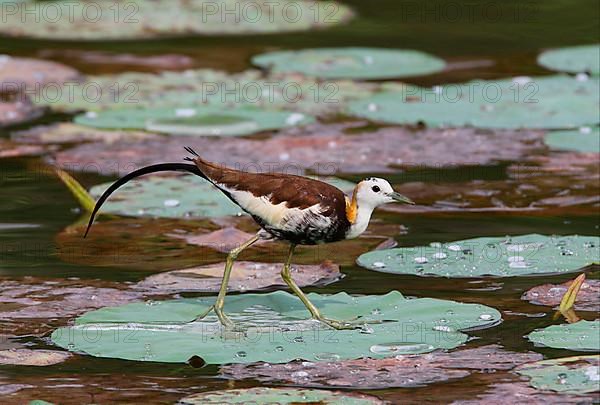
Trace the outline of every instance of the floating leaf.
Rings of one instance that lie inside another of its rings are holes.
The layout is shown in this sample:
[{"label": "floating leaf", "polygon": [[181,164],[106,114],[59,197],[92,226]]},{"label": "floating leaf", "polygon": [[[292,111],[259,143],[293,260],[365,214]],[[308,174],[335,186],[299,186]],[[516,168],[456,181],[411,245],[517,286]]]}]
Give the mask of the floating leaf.
[{"label": "floating leaf", "polygon": [[[555,307],[559,305],[562,298],[573,281],[571,280],[559,285],[553,284],[545,284],[532,288],[523,294],[522,299],[527,300],[534,304]],[[574,309],[582,311],[600,311],[600,280],[591,279],[584,282],[581,287],[576,299]]]},{"label": "floating leaf", "polygon": [[534,234],[511,237],[486,237],[463,240],[444,244],[434,242],[429,246],[411,247],[372,251],[359,256],[356,263],[369,269],[388,273],[465,278],[488,276],[510,277],[515,276],[565,273],[574,271],[591,264],[600,262],[600,252],[596,246],[600,246],[600,238],[595,236],[547,236]]},{"label": "floating leaf", "polygon": [[27,58],[14,57],[0,54],[0,89],[2,93],[15,92],[22,92],[27,88],[28,91],[35,92],[39,91],[41,87],[49,83],[56,87],[67,81],[73,81],[79,77],[79,73],[74,69],[62,64],[46,60]]},{"label": "floating leaf", "polygon": [[[178,292],[218,292],[221,284],[225,263],[218,263],[172,271],[152,275],[136,284],[136,288],[145,291],[151,291],[156,294]],[[236,261],[233,266],[230,281],[228,285],[228,291],[241,291],[258,290],[278,286],[287,287],[280,275],[284,263],[265,263],[241,261]],[[342,276],[337,265],[330,262],[325,262],[320,265],[293,265],[291,271],[293,277],[300,287],[312,285],[326,285],[338,280]]]},{"label": "floating leaf", "polygon": [[[58,279],[48,280],[29,277],[21,280],[0,280],[0,319],[6,322],[0,322],[2,330],[10,331],[15,334],[42,335],[48,332],[52,327],[52,323],[58,319],[64,320],[87,311],[107,306],[120,305],[141,299],[145,296],[142,292],[123,289],[123,283],[93,280],[86,280],[85,284],[81,280],[65,279]],[[45,320],[41,324],[38,320]]]},{"label": "floating leaf", "polygon": [[566,349],[578,351],[600,351],[600,320],[590,321],[582,320],[578,322],[569,324],[554,325],[534,331],[528,335],[528,339],[537,345],[548,347]]},{"label": "floating leaf", "polygon": [[255,387],[254,388],[223,390],[217,392],[213,391],[196,394],[181,399],[177,404],[184,405],[209,405],[213,404],[217,405],[228,404],[273,404],[290,405],[307,403],[308,404],[321,404],[326,405],[330,404],[349,405],[379,405],[385,403],[376,397],[357,393],[345,393],[332,391],[311,389]]},{"label": "floating leaf", "polygon": [[519,353],[507,351],[496,344],[448,352],[437,351],[426,355],[404,355],[383,359],[364,358],[360,359],[339,361],[334,353],[330,353],[329,359],[317,363],[313,362],[297,361],[285,364],[258,363],[254,364],[235,364],[223,366],[221,370],[223,377],[235,380],[250,379],[271,384],[291,384],[295,386],[303,386],[331,388],[374,389],[385,389],[397,387],[416,387],[469,376],[472,371],[485,372],[489,370],[508,370],[522,363],[543,359],[541,355],[533,352]]},{"label": "floating leaf", "polygon": [[[244,294],[227,297],[224,309],[237,324],[247,330],[243,333],[223,331],[214,314],[190,323],[199,315],[209,310],[214,302],[214,297],[207,297],[158,302],[153,305],[133,304],[90,312],[78,318],[74,327],[57,329],[52,335],[53,342],[64,348],[88,353],[95,356],[143,361],[176,362],[183,363],[193,356],[199,356],[207,364],[267,362],[284,363],[296,359],[324,361],[323,353],[335,354],[340,359],[353,359],[365,357],[382,358],[403,354],[425,353],[439,348],[450,349],[465,343],[468,337],[459,330],[489,327],[501,321],[500,313],[492,308],[477,304],[467,304],[429,298],[407,299],[396,291],[380,296],[351,296],[345,293],[330,295],[308,294],[309,299],[328,317],[339,319],[359,318],[361,322],[373,322],[359,330],[333,330],[309,318],[309,313],[298,298],[286,292],[279,291],[267,294]],[[123,341],[124,335],[135,336],[133,340]]]},{"label": "floating leaf", "polygon": [[[227,253],[247,241],[256,234],[245,232],[233,227],[227,227],[207,233],[189,235],[189,234],[172,233],[167,235],[168,236],[177,239],[183,239],[187,244],[199,246],[203,246],[222,252]],[[254,244],[255,246],[266,243],[269,243],[270,241],[263,239],[258,241]]]},{"label": "floating leaf", "polygon": [[564,150],[588,153],[600,153],[600,128],[596,127],[592,128],[588,127],[581,127],[580,129],[568,131],[553,131],[547,133],[544,139],[545,144],[552,149]]},{"label": "floating leaf", "polygon": [[535,128],[558,129],[597,124],[600,105],[600,81],[596,77],[582,82],[565,75],[488,81],[482,80],[459,84],[444,85],[431,89],[408,87],[398,91],[388,91],[350,103],[349,112],[353,115],[374,121],[395,124],[414,124],[420,122],[433,127],[452,127],[471,126],[481,128]]},{"label": "floating leaf", "polygon": [[585,404],[593,404],[595,399],[593,395],[588,396],[576,395],[571,395],[567,393],[560,393],[548,391],[541,391],[533,388],[523,381],[493,383],[483,394],[479,394],[476,399],[470,400],[455,401],[454,405],[476,405],[499,404],[526,404],[539,405],[560,403],[561,405],[568,404],[580,405]]},{"label": "floating leaf", "polygon": [[[103,205],[101,212],[134,217],[144,217],[142,216],[173,218],[205,217],[212,218],[243,214],[243,210],[229,200],[224,194],[207,181],[197,176],[184,175],[167,177],[161,176],[148,176],[129,183],[120,188],[117,193]],[[113,182],[93,186],[90,191],[91,196],[97,199]],[[353,183],[333,178],[323,178],[323,180],[339,186],[347,187]]]},{"label": "floating leaf", "polygon": [[132,142],[146,140],[154,140],[162,138],[163,136],[142,131],[125,130],[121,131],[115,130],[107,130],[97,129],[65,122],[61,122],[55,124],[38,126],[25,130],[13,133],[11,138],[15,141],[20,143],[37,144],[71,144],[91,142],[101,142],[107,144],[113,144],[122,141]]},{"label": "floating leaf", "polygon": [[349,79],[383,79],[426,75],[443,70],[446,64],[443,60],[419,51],[409,50],[374,48],[321,48],[317,49],[306,49],[298,51],[283,51],[266,53],[252,57],[252,63],[263,68],[269,69],[277,73],[287,73],[296,72],[312,76],[330,79],[340,78]]},{"label": "floating leaf", "polygon": [[219,109],[215,113],[229,112],[230,108],[248,107],[269,110],[288,110],[314,116],[323,116],[340,112],[348,102],[370,95],[379,88],[379,84],[347,80],[323,81],[319,79],[295,74],[273,74],[265,75],[257,70],[248,70],[235,74],[208,69],[199,69],[180,72],[165,71],[158,74],[129,72],[121,74],[90,76],[80,85],[82,89],[97,89],[97,94],[89,98],[84,91],[73,91],[63,87],[56,97],[42,97],[34,100],[38,103],[56,110],[69,112],[85,110],[92,111],[139,108],[163,108],[183,106],[202,106],[203,110],[209,106],[215,106]]},{"label": "floating leaf", "polygon": [[[77,0],[68,5],[63,4],[59,1],[44,2],[28,1],[17,2],[16,12],[6,14],[0,28],[0,32],[6,35],[59,40],[93,40],[151,38],[166,36],[198,34],[207,35],[232,35],[304,31],[313,28],[332,26],[349,20],[352,16],[351,9],[341,4],[332,2],[289,0],[273,3],[263,0],[257,0],[253,7],[240,11],[240,4],[238,0],[223,0],[210,6],[203,0],[172,0],[168,1],[118,0],[110,3],[100,2],[94,5],[94,18],[84,11],[89,5],[89,1]],[[48,12],[48,8],[55,10],[51,18],[38,18]],[[296,13],[292,19],[287,13]]]},{"label": "floating leaf", "polygon": [[313,122],[313,118],[303,114],[277,111],[269,111],[256,108],[234,108],[224,112],[222,107],[201,106],[203,107],[180,107],[174,108],[124,109],[110,110],[99,112],[90,112],[75,117],[75,123],[92,127],[111,129],[146,129],[151,131],[164,132],[175,135],[216,136],[233,136],[246,135],[267,130],[272,130],[290,126],[303,125]]},{"label": "floating leaf", "polygon": [[5,365],[39,366],[47,366],[57,364],[63,362],[72,356],[70,352],[37,349],[36,350],[26,349],[10,349],[8,350],[0,350],[0,364]]},{"label": "floating leaf", "polygon": [[586,45],[584,46],[579,46],[562,48],[546,51],[538,56],[538,63],[543,66],[552,70],[573,73],[590,73],[593,75],[600,75],[600,45]]},{"label": "floating leaf", "polygon": [[600,355],[594,355],[592,356],[578,356],[546,360],[526,364],[518,367],[515,371],[519,374],[530,378],[529,384],[539,390],[549,390],[563,393],[582,394],[596,392],[600,389]]},{"label": "floating leaf", "polygon": [[32,106],[29,101],[6,101],[0,100],[0,128],[4,126],[14,125],[23,122],[35,119],[42,115],[42,109]]},{"label": "floating leaf", "polygon": [[[369,128],[363,128],[367,123],[363,121],[331,124],[314,124],[301,128],[286,128],[283,133],[266,139],[236,138],[227,137],[213,138],[188,138],[185,143],[213,161],[232,166],[257,168],[257,162],[270,162],[260,166],[261,171],[274,170],[301,174],[306,171],[327,175],[338,173],[377,173],[397,171],[398,165],[421,169],[432,166],[437,169],[462,165],[492,165],[502,161],[521,161],[532,156],[535,151],[540,149],[542,134],[532,131],[498,130],[493,133],[473,128],[411,130],[404,127],[387,127],[373,131]],[[64,168],[78,168],[85,171],[120,172],[124,175],[131,164],[142,165],[165,161],[180,161],[183,156],[181,139],[177,137],[161,137],[161,139],[145,140],[128,143],[126,148],[116,143],[111,145],[102,143],[80,145],[54,154],[58,165]],[[599,166],[593,161],[594,168]]]}]

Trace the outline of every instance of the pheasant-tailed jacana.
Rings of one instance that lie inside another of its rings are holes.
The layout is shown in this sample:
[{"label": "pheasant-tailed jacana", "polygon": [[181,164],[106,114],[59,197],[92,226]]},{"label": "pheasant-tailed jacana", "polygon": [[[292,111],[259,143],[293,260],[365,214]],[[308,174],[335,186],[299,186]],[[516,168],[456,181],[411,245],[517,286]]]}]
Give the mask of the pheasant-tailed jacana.
[{"label": "pheasant-tailed jacana", "polygon": [[394,191],[388,181],[378,178],[367,178],[356,185],[351,199],[334,186],[320,181],[295,175],[268,173],[251,173],[232,169],[204,160],[192,148],[184,148],[194,156],[184,158],[192,163],[166,163],[147,166],[129,173],[110,186],[98,200],[91,215],[85,234],[86,236],[99,209],[109,196],[122,185],[135,178],[146,174],[167,171],[186,171],[206,179],[252,217],[264,231],[259,232],[252,238],[230,252],[227,258],[222,282],[218,296],[213,308],[224,327],[234,327],[233,323],[223,312],[224,300],[233,263],[239,254],[258,240],[267,237],[288,241],[290,245],[288,256],[281,273],[282,278],[309,310],[313,318],[337,329],[355,328],[352,324],[325,318],[300,289],[291,276],[290,269],[291,259],[296,245],[313,245],[355,238],[366,230],[373,210],[380,205],[394,201],[413,204],[410,199]]}]

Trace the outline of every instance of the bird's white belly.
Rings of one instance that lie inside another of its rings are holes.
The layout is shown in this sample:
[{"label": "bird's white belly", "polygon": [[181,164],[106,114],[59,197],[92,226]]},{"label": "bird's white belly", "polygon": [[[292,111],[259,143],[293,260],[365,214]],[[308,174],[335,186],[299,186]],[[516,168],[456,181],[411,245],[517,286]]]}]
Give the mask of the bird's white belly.
[{"label": "bird's white belly", "polygon": [[288,232],[300,232],[311,229],[327,229],[331,224],[332,219],[321,214],[322,209],[319,203],[306,208],[301,209],[296,207],[292,208],[287,207],[286,202],[282,202],[278,204],[271,203],[270,196],[264,196],[258,197],[247,191],[231,190],[230,193],[244,210],[253,215],[260,218],[269,227]]}]

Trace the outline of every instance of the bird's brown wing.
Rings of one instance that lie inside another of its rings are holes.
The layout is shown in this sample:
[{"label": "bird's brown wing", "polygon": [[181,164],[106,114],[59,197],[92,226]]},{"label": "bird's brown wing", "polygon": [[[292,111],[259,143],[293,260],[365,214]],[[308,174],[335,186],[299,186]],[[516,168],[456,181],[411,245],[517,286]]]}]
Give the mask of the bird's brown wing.
[{"label": "bird's brown wing", "polygon": [[345,216],[346,203],[344,193],[334,186],[317,180],[299,176],[275,173],[250,173],[230,168],[198,158],[193,159],[199,169],[218,187],[229,196],[232,200],[249,213],[260,218],[268,224],[276,226],[284,217],[291,215],[282,208],[305,210],[319,205],[319,213],[327,218],[337,215]]}]

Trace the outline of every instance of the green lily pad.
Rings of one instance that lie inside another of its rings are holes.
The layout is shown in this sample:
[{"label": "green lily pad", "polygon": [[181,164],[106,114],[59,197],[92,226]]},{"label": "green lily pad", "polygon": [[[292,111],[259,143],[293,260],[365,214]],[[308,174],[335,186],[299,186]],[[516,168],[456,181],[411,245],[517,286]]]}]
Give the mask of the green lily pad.
[{"label": "green lily pad", "polygon": [[[211,105],[219,108],[212,112],[218,114],[242,106],[272,110],[287,110],[318,116],[340,112],[348,102],[370,95],[379,88],[379,84],[344,80],[326,81],[297,74],[264,74],[256,69],[233,74],[209,69],[199,69],[180,72],[165,71],[159,74],[131,72],[111,75],[88,76],[86,80],[73,88],[62,88],[60,92],[48,90],[52,97],[36,97],[34,102],[59,111],[102,111],[107,109],[162,108],[181,106],[202,106]],[[84,89],[91,89],[88,95]]]},{"label": "green lily pad", "polygon": [[[229,216],[236,216],[245,214],[242,209],[235,204],[209,182],[197,176],[183,175],[185,176],[149,176],[130,182],[123,186],[109,199],[102,206],[103,213],[135,217],[189,218],[201,217],[214,218]],[[323,178],[321,179],[345,191],[351,190],[354,183],[334,178]],[[94,186],[88,191],[95,200],[99,198],[112,182]]]},{"label": "green lily pad", "polygon": [[600,391],[600,355],[593,355],[591,356],[578,356],[546,360],[528,363],[514,370],[519,374],[530,378],[529,384],[535,388],[541,390],[550,390],[563,393],[582,394]]},{"label": "green lily pad", "polygon": [[312,404],[367,405],[377,405],[385,403],[376,397],[357,393],[345,393],[325,390],[296,388],[284,388],[256,387],[255,388],[223,390],[216,392],[212,391],[191,395],[180,400],[177,404],[184,405],[195,405],[248,404],[300,404],[305,403]]},{"label": "green lily pad", "polygon": [[589,73],[596,75],[600,75],[600,45],[587,45],[583,46],[579,46],[563,48],[546,51],[539,55],[538,60],[539,64],[547,68],[552,70],[573,73]]},{"label": "green lily pad", "polygon": [[227,136],[246,135],[266,130],[270,130],[311,123],[314,119],[299,113],[263,110],[255,108],[239,108],[224,112],[218,107],[183,107],[177,108],[121,109],[98,112],[90,112],[75,117],[74,122],[78,124],[92,127],[108,129],[142,129],[179,135],[216,136]]},{"label": "green lily pad", "polygon": [[0,32],[6,35],[48,39],[71,40],[116,40],[197,34],[206,35],[232,35],[303,31],[311,29],[332,26],[348,21],[353,15],[348,7],[331,1],[323,2],[296,0],[285,0],[274,2],[263,0],[255,0],[251,7],[238,0],[223,0],[209,4],[203,0],[117,0],[110,2],[98,2],[91,6],[91,2],[86,0],[76,0],[67,5],[60,1],[39,2],[35,1],[22,1],[17,3],[14,12],[4,14]]},{"label": "green lily pad", "polygon": [[600,351],[600,320],[590,321],[582,320],[575,323],[569,324],[553,325],[533,332],[528,335],[528,339],[537,345],[548,347],[573,350],[578,351]]},{"label": "green lily pad", "polygon": [[252,63],[258,66],[270,69],[275,72],[296,72],[312,76],[330,79],[340,78],[351,79],[382,79],[415,76],[426,75],[443,70],[446,64],[443,60],[419,51],[409,50],[374,48],[321,48],[296,51],[283,51],[266,53],[252,57]]},{"label": "green lily pad", "polygon": [[600,128],[581,127],[580,129],[568,131],[558,131],[550,132],[545,135],[544,141],[550,148],[555,149],[589,153],[600,153]]},{"label": "green lily pad", "polygon": [[382,92],[371,97],[360,99],[349,104],[348,109],[350,114],[376,121],[395,124],[414,124],[420,121],[431,127],[453,127],[470,126],[484,128],[526,128],[557,129],[578,127],[584,125],[594,125],[598,123],[598,110],[600,106],[600,80],[594,77],[583,81],[564,75],[529,78],[523,77],[506,80],[484,80],[440,86],[430,89],[405,86],[402,90]]},{"label": "green lily pad", "polygon": [[330,295],[308,294],[309,299],[327,316],[338,319],[349,319],[359,316],[361,321],[368,322],[386,321],[381,323],[370,323],[361,330],[333,330],[312,319],[300,299],[286,292],[278,291],[267,294],[245,294],[226,297],[225,310],[238,325],[246,328],[245,333],[225,332],[212,314],[196,322],[189,322],[209,309],[214,302],[214,297],[206,297],[158,302],[151,304],[137,303],[89,312],[76,319],[75,326],[56,330],[52,335],[53,343],[73,351],[84,352],[97,357],[119,358],[140,361],[185,362],[193,356],[199,356],[206,364],[249,363],[260,361],[283,363],[296,359],[327,361],[332,359],[381,358],[404,354],[426,353],[438,348],[447,349],[454,348],[466,342],[469,336],[459,331],[493,326],[502,320],[498,310],[478,304],[467,304],[429,298],[407,299],[396,291],[380,296],[351,296],[345,293]]},{"label": "green lily pad", "polygon": [[468,278],[488,276],[507,277],[529,275],[558,274],[576,271],[584,266],[600,262],[600,238],[596,236],[547,236],[535,234],[529,234],[512,237],[486,237],[462,240],[443,244],[434,242],[429,246],[408,247],[371,251],[358,257],[357,262],[360,266],[376,271],[399,274],[409,274],[423,276],[438,276],[458,278]]}]

